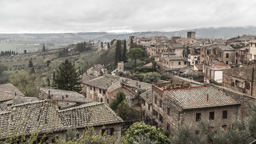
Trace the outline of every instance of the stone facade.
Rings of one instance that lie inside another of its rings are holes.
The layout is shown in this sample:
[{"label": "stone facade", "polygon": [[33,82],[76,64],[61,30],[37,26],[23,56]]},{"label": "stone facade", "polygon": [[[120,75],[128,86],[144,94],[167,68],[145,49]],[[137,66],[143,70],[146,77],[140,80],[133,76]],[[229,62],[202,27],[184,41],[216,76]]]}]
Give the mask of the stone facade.
[{"label": "stone facade", "polygon": [[223,85],[228,88],[238,91],[239,91],[246,94],[256,98],[256,71],[254,70],[253,69],[254,66],[244,66],[244,67],[228,69],[223,71]]},{"label": "stone facade", "polygon": [[141,95],[142,101],[142,109],[144,120],[152,124],[167,130],[172,134],[174,133],[176,128],[180,125],[191,125],[195,133],[198,133],[198,127],[199,121],[209,121],[213,128],[213,129],[221,127],[225,129],[230,126],[231,121],[237,116],[239,117],[243,117],[243,110],[239,104],[245,104],[240,100],[243,96],[239,94],[230,93],[220,88],[211,86],[203,86],[181,89],[175,89],[167,90],[163,88],[153,85],[152,87],[152,91],[147,91]]}]

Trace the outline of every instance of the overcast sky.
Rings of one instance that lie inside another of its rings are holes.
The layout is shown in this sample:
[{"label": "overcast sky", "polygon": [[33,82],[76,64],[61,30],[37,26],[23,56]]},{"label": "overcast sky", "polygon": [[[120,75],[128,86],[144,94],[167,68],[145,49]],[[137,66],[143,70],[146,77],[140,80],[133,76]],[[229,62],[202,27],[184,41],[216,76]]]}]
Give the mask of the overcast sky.
[{"label": "overcast sky", "polygon": [[185,29],[190,29],[206,27],[248,26],[256,26],[256,20],[255,16],[256,12],[256,0],[0,0],[0,33],[28,33],[67,32],[92,32],[99,31],[116,32],[123,31],[127,32],[138,31],[171,31]]}]

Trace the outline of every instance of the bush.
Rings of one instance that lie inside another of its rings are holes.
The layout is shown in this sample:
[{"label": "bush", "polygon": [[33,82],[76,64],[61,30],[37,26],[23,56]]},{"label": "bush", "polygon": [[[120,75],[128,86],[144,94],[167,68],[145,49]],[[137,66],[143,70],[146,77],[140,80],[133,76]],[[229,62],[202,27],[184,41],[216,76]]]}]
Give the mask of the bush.
[{"label": "bush", "polygon": [[148,72],[152,72],[153,71],[152,67],[138,67],[137,66],[136,71],[147,73]]},{"label": "bush", "polygon": [[133,75],[140,81],[143,81],[144,77],[145,76],[138,74]]},{"label": "bush", "polygon": [[161,74],[160,79],[163,80],[170,80],[171,78],[171,76],[169,76],[166,74]]}]

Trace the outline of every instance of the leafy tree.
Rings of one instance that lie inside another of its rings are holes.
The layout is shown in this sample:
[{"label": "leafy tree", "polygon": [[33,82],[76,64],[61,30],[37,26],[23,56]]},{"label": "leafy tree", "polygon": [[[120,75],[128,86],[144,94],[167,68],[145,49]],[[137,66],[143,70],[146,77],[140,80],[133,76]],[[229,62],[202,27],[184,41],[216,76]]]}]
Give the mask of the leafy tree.
[{"label": "leafy tree", "polygon": [[122,59],[125,63],[127,60],[126,54],[127,52],[126,40],[124,40],[123,43],[123,48],[122,55]]},{"label": "leafy tree", "polygon": [[156,144],[156,142],[151,140],[149,137],[150,136],[145,136],[141,134],[138,135],[140,136],[136,136],[136,138],[133,143],[134,144]]},{"label": "leafy tree", "polygon": [[129,107],[128,103],[124,100],[118,105],[116,112],[117,110],[117,113],[122,119],[126,121],[127,120],[131,120],[138,119],[140,118],[140,114],[135,110],[133,108]]},{"label": "leafy tree", "polygon": [[129,49],[131,50],[127,53],[127,57],[133,60],[134,60],[135,66],[134,68],[136,68],[137,64],[137,60],[140,59],[141,59],[145,58],[146,54],[145,50],[144,50],[140,48],[132,48],[134,49]]},{"label": "leafy tree", "polygon": [[123,138],[123,143],[126,144],[133,144],[133,143],[138,141],[138,136],[143,135],[144,137],[148,137],[149,139],[157,144],[169,144],[170,142],[169,138],[158,128],[154,127],[156,126],[151,126],[146,124],[143,122],[137,122],[130,126],[130,127],[126,132]]},{"label": "leafy tree", "polygon": [[57,73],[55,77],[55,84],[57,84],[57,87],[60,89],[72,91],[80,91],[80,87],[79,86],[80,84],[79,79],[80,81],[79,74],[76,69],[75,67],[69,60],[65,60],[65,62],[61,63],[58,68],[57,71]]},{"label": "leafy tree", "polygon": [[251,103],[250,111],[249,112],[248,123],[249,129],[253,138],[256,139],[256,104]]},{"label": "leafy tree", "polygon": [[200,135],[196,135],[190,126],[182,125],[184,126],[179,126],[176,132],[175,133],[174,137],[172,139],[172,143],[177,144],[206,144],[207,142],[206,136],[205,138],[203,135],[203,137]]},{"label": "leafy tree", "polygon": [[122,92],[118,92],[120,93],[117,93],[115,98],[110,105],[110,108],[114,110],[115,112],[117,109],[119,104],[123,102],[125,99],[126,101],[126,97],[124,93]]},{"label": "leafy tree", "polygon": [[116,48],[115,55],[115,64],[117,64],[121,59],[122,61],[122,52],[121,54],[122,49],[122,45],[121,40],[117,40]]},{"label": "leafy tree", "polygon": [[147,74],[143,79],[144,82],[152,83],[156,83],[159,79],[160,81],[160,75],[157,73],[149,73],[151,74]]},{"label": "leafy tree", "polygon": [[71,128],[67,129],[66,136],[68,141],[69,140],[74,140],[76,138],[78,131],[75,129],[69,129]]},{"label": "leafy tree", "polygon": [[40,83],[40,79],[35,74],[31,74],[25,71],[19,71],[18,73],[11,75],[10,79],[10,83],[11,83],[19,89],[24,95],[32,97],[36,97],[38,95]]},{"label": "leafy tree", "polygon": [[4,70],[5,72],[8,68],[8,67],[1,64],[0,65],[0,74],[1,76]]}]

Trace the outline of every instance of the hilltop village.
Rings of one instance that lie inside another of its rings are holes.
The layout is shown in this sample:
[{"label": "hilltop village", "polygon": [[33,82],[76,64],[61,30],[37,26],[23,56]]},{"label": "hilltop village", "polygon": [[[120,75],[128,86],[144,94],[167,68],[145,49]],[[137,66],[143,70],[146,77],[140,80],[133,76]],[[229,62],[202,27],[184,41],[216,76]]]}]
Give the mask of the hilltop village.
[{"label": "hilltop village", "polygon": [[[112,143],[140,143],[144,133],[144,138],[150,140],[154,143],[176,143],[180,140],[189,139],[197,144],[200,138],[201,143],[218,143],[220,135],[229,137],[223,143],[233,140],[228,134],[235,131],[237,135],[244,134],[235,141],[249,143],[256,139],[256,132],[252,124],[256,122],[256,72],[255,68],[256,52],[256,36],[239,36],[227,40],[217,39],[197,39],[195,31],[189,31],[186,38],[179,36],[167,37],[163,36],[143,37],[130,36],[127,40],[113,40],[109,42],[92,41],[70,45],[64,49],[46,50],[44,44],[42,52],[17,54],[13,52],[9,54],[2,53],[0,62],[5,68],[3,74],[8,74],[11,79],[0,85],[0,143],[4,142],[17,143],[30,140],[34,143],[62,143],[66,140],[94,139],[90,137],[84,137],[86,129],[93,128],[95,135],[99,134],[102,141],[112,139]],[[41,75],[39,84],[34,83],[37,79],[31,80],[32,86],[27,83],[18,83],[14,75],[20,71],[29,71],[29,75]],[[71,75],[78,78],[76,82],[70,83],[65,88],[66,75],[60,73],[65,71],[64,66],[70,67],[67,77]],[[25,85],[32,87],[36,86],[31,92],[25,91]],[[187,130],[188,134],[185,139],[180,135]],[[241,128],[235,127],[236,122],[245,127]],[[37,133],[34,140],[30,138]],[[200,125],[205,124],[204,130]],[[136,134],[136,129],[141,131]],[[247,125],[241,122],[247,121]]]}]

